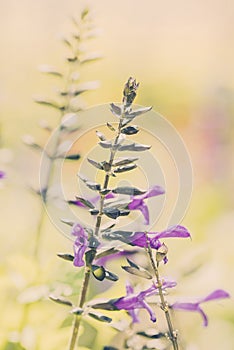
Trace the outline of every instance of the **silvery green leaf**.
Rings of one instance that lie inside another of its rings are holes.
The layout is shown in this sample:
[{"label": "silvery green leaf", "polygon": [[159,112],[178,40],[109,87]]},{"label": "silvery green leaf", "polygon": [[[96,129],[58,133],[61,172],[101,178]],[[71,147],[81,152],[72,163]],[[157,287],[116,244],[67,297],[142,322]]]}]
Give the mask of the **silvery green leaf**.
[{"label": "silvery green leaf", "polygon": [[69,56],[71,57],[67,57],[67,61],[72,63],[77,61],[77,56]]},{"label": "silvery green leaf", "polygon": [[102,141],[106,141],[106,138],[104,134],[99,131],[96,131],[96,134],[98,138]]},{"label": "silvery green leaf", "polygon": [[59,297],[55,297],[57,296],[50,295],[49,298],[53,301],[57,303],[69,306],[73,306],[72,302],[66,299]]},{"label": "silvery green leaf", "polygon": [[70,149],[73,143],[71,140],[66,140],[59,144],[58,149],[57,147],[56,157],[58,157],[62,156],[67,153]]},{"label": "silvery green leaf", "polygon": [[100,141],[99,144],[101,147],[108,149],[108,148],[112,148],[112,142],[110,141]]},{"label": "silvery green leaf", "polygon": [[122,133],[127,135],[131,135],[135,134],[139,132],[139,128],[136,126],[129,126],[127,127],[122,129],[121,132]]},{"label": "silvery green leaf", "polygon": [[138,166],[135,164],[131,164],[133,165],[123,166],[119,167],[114,170],[114,173],[120,173],[129,171],[134,169]]},{"label": "silvery green leaf", "polygon": [[129,240],[133,233],[134,232],[129,231],[125,231],[117,230],[119,231],[107,232],[103,234],[103,238],[107,239],[108,240],[120,240],[120,241],[125,243],[129,243]]},{"label": "silvery green leaf", "polygon": [[87,207],[93,209],[95,208],[93,204],[89,201],[88,200],[78,196],[76,196],[76,199],[86,206]]},{"label": "silvery green leaf", "polygon": [[78,117],[76,113],[68,113],[64,115],[61,121],[61,127],[64,128],[68,129],[72,128],[77,125],[78,119]]},{"label": "silvery green leaf", "polygon": [[109,189],[105,189],[105,188],[101,190],[100,193],[102,195],[106,196],[107,194],[111,192],[111,190]]},{"label": "silvery green leaf", "polygon": [[79,155],[81,154],[72,154],[65,156],[65,158],[63,159],[70,160],[79,160],[81,156]]},{"label": "silvery green leaf", "polygon": [[122,209],[120,209],[120,216],[126,216],[130,214],[130,210]]},{"label": "silvery green leaf", "polygon": [[112,219],[115,219],[119,217],[121,213],[120,214],[120,210],[118,208],[114,208],[113,207],[109,208],[104,208],[103,213],[107,216]]},{"label": "silvery green leaf", "polygon": [[115,132],[116,131],[114,127],[112,126],[113,125],[107,122],[107,126],[111,131]]},{"label": "silvery green leaf", "polygon": [[100,281],[101,281],[105,279],[105,268],[103,266],[93,265],[91,266],[92,270],[92,273],[95,278]]},{"label": "silvery green leaf", "polygon": [[64,110],[64,106],[55,101],[44,98],[36,97],[38,98],[34,98],[34,100],[36,103],[50,107],[61,110]]},{"label": "silvery green leaf", "polygon": [[101,56],[100,53],[93,53],[88,55],[87,55],[80,60],[81,65],[82,64],[87,63],[98,60],[102,58],[102,54]]},{"label": "silvery green leaf", "polygon": [[106,316],[99,314],[89,312],[88,315],[93,318],[99,321],[109,323],[113,320],[112,319]]},{"label": "silvery green leaf", "polygon": [[134,143],[129,143],[131,144],[127,144],[125,145],[119,146],[118,150],[121,151],[143,151],[147,150],[151,148],[151,146],[142,144]]},{"label": "silvery green leaf", "polygon": [[168,336],[164,333],[156,333],[155,335],[155,329],[150,329],[152,330],[149,330],[145,332],[143,331],[135,333],[137,334],[144,337],[151,339],[158,339],[167,337]]},{"label": "silvery green leaf", "polygon": [[110,224],[106,227],[102,229],[101,228],[101,232],[105,232],[111,230],[115,225],[115,223],[111,223],[113,224]]},{"label": "silvery green leaf", "polygon": [[[113,247],[111,248],[100,252],[96,255],[96,259],[99,259],[110,255],[115,254],[120,252],[121,251]],[[110,226],[113,227],[113,225]],[[103,230],[102,232],[104,232]]]},{"label": "silvery green leaf", "polygon": [[62,42],[69,48],[72,49],[72,45],[70,41],[66,38],[62,37],[64,38],[61,38]]},{"label": "silvery green leaf", "polygon": [[130,113],[125,114],[126,117],[131,119],[131,120],[136,117],[149,111],[152,109],[152,106],[148,107],[145,107],[135,110],[128,112]]},{"label": "silvery green leaf", "polygon": [[39,68],[39,70],[43,73],[49,74],[60,77],[63,77],[63,74],[58,71],[55,67],[49,65],[43,64],[45,65],[40,65]]},{"label": "silvery green leaf", "polygon": [[139,269],[134,267],[128,266],[122,266],[122,270],[123,269],[127,272],[136,276],[141,277],[147,279],[152,279],[151,273],[150,275],[148,271]]},{"label": "silvery green leaf", "polygon": [[91,215],[95,216],[99,214],[99,210],[97,209],[90,209],[89,211]]},{"label": "silvery green leaf", "polygon": [[97,162],[91,159],[87,158],[88,162],[94,166],[95,167],[101,170],[103,170],[103,167],[102,163]]},{"label": "silvery green leaf", "polygon": [[110,105],[110,109],[113,114],[118,117],[121,117],[122,113],[122,107],[114,104],[115,103],[111,103]]},{"label": "silvery green leaf", "polygon": [[108,208],[113,207],[119,209],[126,209],[126,208],[130,202],[130,200],[126,201],[127,200],[113,200],[111,201],[106,201],[104,205],[104,207]]},{"label": "silvery green leaf", "polygon": [[76,222],[68,219],[61,219],[61,223],[62,222],[70,226],[73,226],[75,223]]},{"label": "silvery green leaf", "polygon": [[139,158],[134,157],[130,157],[126,158],[122,157],[123,158],[119,158],[114,161],[112,165],[115,167],[116,166],[121,166],[126,165],[133,162],[138,160]]},{"label": "silvery green leaf", "polygon": [[58,253],[57,256],[67,261],[71,261],[71,263],[74,259],[74,256],[70,254],[62,254]]},{"label": "silvery green leaf", "polygon": [[75,307],[71,312],[72,314],[76,315],[80,315],[85,311],[83,309],[79,307]]},{"label": "silvery green leaf", "polygon": [[100,191],[101,189],[101,185],[98,183],[90,181],[83,176],[79,174],[78,173],[79,178],[86,184],[86,186],[92,190],[96,191]]},{"label": "silvery green leaf", "polygon": [[112,190],[112,192],[118,194],[122,194],[134,196],[139,195],[146,193],[146,191],[143,191],[137,188],[133,187],[124,186],[122,187],[118,187]]},{"label": "silvery green leaf", "polygon": [[98,81],[90,81],[77,85],[76,87],[69,91],[70,94],[74,96],[77,96],[87,91],[93,90],[97,89],[100,85]]},{"label": "silvery green leaf", "polygon": [[119,280],[119,277],[115,274],[111,272],[106,270],[105,273],[105,278],[108,280],[115,282]]}]

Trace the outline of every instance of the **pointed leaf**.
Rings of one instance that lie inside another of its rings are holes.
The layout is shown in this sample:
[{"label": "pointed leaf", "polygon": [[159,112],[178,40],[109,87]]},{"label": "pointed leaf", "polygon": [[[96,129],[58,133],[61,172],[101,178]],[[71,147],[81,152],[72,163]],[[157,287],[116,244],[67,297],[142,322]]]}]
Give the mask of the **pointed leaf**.
[{"label": "pointed leaf", "polygon": [[114,223],[110,225],[105,228],[102,229],[101,232],[105,232],[111,230],[111,227],[112,229],[115,225],[115,223]]},{"label": "pointed leaf", "polygon": [[112,142],[110,141],[100,141],[99,144],[101,147],[108,149],[112,148]]},{"label": "pointed leaf", "polygon": [[114,170],[114,173],[120,173],[129,171],[134,169],[138,166],[135,164],[131,164],[133,165],[123,166],[119,167]]},{"label": "pointed leaf", "polygon": [[72,302],[63,298],[59,297],[56,297],[52,295],[50,295],[49,298],[53,301],[57,303],[69,306],[73,306]]},{"label": "pointed leaf", "polygon": [[70,254],[62,254],[58,253],[57,256],[67,261],[69,261],[73,262],[74,258],[74,256]]},{"label": "pointed leaf", "polygon": [[99,259],[110,255],[115,254],[120,252],[121,251],[117,249],[113,247],[111,248],[98,253],[96,256],[96,259]]},{"label": "pointed leaf", "polygon": [[93,209],[89,210],[90,214],[94,216],[98,215],[99,214],[99,210],[97,209]]},{"label": "pointed leaf", "polygon": [[120,215],[121,214],[119,209],[111,207],[112,208],[107,208],[109,207],[105,208],[104,208],[103,212],[104,214],[112,219],[117,219]]},{"label": "pointed leaf", "polygon": [[39,70],[43,73],[49,74],[59,77],[63,77],[63,74],[58,71],[55,67],[48,65],[44,64],[46,65],[41,65],[39,66]]},{"label": "pointed leaf", "polygon": [[73,226],[75,223],[75,221],[67,219],[61,219],[61,223],[62,222],[70,226]]},{"label": "pointed leaf", "polygon": [[99,54],[101,53],[94,53],[90,54],[82,58],[84,59],[80,60],[80,63],[83,64],[98,60],[102,58],[103,57]]},{"label": "pointed leaf", "polygon": [[137,268],[129,266],[122,266],[122,270],[123,269],[127,272],[136,276],[141,277],[147,279],[152,279],[152,277],[148,271],[144,270],[140,270]]},{"label": "pointed leaf", "polygon": [[130,266],[138,269],[139,271],[140,267],[139,266],[129,259],[127,257],[127,260]]},{"label": "pointed leaf", "polygon": [[78,307],[74,308],[71,312],[72,314],[77,315],[81,315],[84,311],[82,308]]},{"label": "pointed leaf", "polygon": [[105,273],[105,278],[108,280],[115,282],[119,280],[119,277],[115,274],[111,272],[106,270]]},{"label": "pointed leaf", "polygon": [[162,338],[167,337],[165,333],[156,333],[155,335],[155,329],[153,329],[152,332],[143,332],[145,331],[138,332],[135,334],[151,339],[158,339]]},{"label": "pointed leaf", "polygon": [[122,133],[128,135],[133,135],[138,133],[139,132],[139,128],[136,126],[129,126],[127,127],[122,129],[121,132]]},{"label": "pointed leaf", "polygon": [[102,164],[91,159],[87,158],[88,162],[94,166],[95,167],[101,170],[103,170],[103,165]]},{"label": "pointed leaf", "polygon": [[118,148],[119,151],[143,151],[147,150],[151,148],[151,146],[142,144],[134,143],[129,144],[123,145]]},{"label": "pointed leaf", "polygon": [[76,196],[77,201],[81,202],[83,204],[87,207],[93,209],[95,208],[93,204],[89,201],[88,200],[78,196]]},{"label": "pointed leaf", "polygon": [[114,161],[112,165],[115,167],[116,166],[121,166],[126,165],[133,162],[138,160],[140,158],[134,157],[130,157],[126,158],[122,157],[123,158],[119,158]]},{"label": "pointed leaf", "polygon": [[99,314],[89,312],[88,315],[93,318],[99,321],[104,322],[110,323],[112,320],[112,319],[106,316]]},{"label": "pointed leaf", "polygon": [[64,110],[64,106],[60,105],[58,102],[51,100],[43,98],[38,98],[40,97],[34,99],[34,100],[36,103],[50,107],[61,110]]},{"label": "pointed leaf", "polygon": [[92,190],[96,191],[100,191],[101,189],[101,185],[98,183],[90,181],[87,179],[82,175],[78,174],[79,178],[86,184],[86,186]]},{"label": "pointed leaf", "polygon": [[81,156],[79,155],[81,154],[72,154],[68,155],[63,159],[68,160],[79,160]]},{"label": "pointed leaf", "polygon": [[92,273],[95,278],[100,281],[104,280],[105,278],[105,268],[102,266],[93,265],[91,266],[92,270]]},{"label": "pointed leaf", "polygon": [[139,190],[138,188],[132,187],[125,186],[121,187],[118,187],[112,190],[113,193],[129,195],[133,196],[140,195],[146,193],[146,191]]},{"label": "pointed leaf", "polygon": [[106,138],[104,134],[99,131],[96,131],[96,134],[98,138],[102,141],[106,141]]},{"label": "pointed leaf", "polygon": [[115,132],[116,131],[114,127],[112,126],[113,125],[107,122],[107,126],[111,131]]},{"label": "pointed leaf", "polygon": [[113,114],[118,117],[121,117],[122,113],[122,109],[121,107],[116,105],[113,103],[110,104],[110,109]]}]

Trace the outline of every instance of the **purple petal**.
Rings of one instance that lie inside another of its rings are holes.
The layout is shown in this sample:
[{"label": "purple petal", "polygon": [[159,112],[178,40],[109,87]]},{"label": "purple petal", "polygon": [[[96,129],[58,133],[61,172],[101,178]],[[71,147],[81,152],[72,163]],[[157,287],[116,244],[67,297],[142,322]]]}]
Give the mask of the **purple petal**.
[{"label": "purple petal", "polygon": [[177,238],[175,237],[181,238],[185,238],[190,237],[190,234],[186,228],[182,226],[178,225],[171,227],[168,229],[159,233],[155,233],[155,238],[159,239],[164,238]]},{"label": "purple petal", "polygon": [[151,321],[154,322],[156,322],[156,318],[155,314],[150,306],[143,300],[142,301],[142,307],[144,308],[149,312]]},{"label": "purple petal", "polygon": [[144,219],[145,219],[144,223],[145,225],[149,225],[149,210],[147,206],[148,205],[143,204],[142,205],[138,207],[138,211],[139,209],[143,215]]},{"label": "purple petal", "polygon": [[221,290],[216,290],[211,293],[207,296],[199,301],[201,304],[201,302],[205,302],[213,300],[223,299],[226,298],[230,298],[230,294],[225,291],[220,289]]},{"label": "purple petal", "polygon": [[74,250],[74,256],[73,265],[77,267],[81,267],[84,266],[84,262],[83,257],[85,253],[87,246],[83,245],[77,245],[75,243],[73,248]]},{"label": "purple petal", "polygon": [[126,282],[126,292],[128,296],[134,293],[134,289],[133,288],[129,282]]},{"label": "purple petal", "polygon": [[140,199],[133,199],[132,202],[131,201],[128,205],[128,209],[133,210],[139,209],[139,208],[143,203],[144,202]]},{"label": "purple petal", "polygon": [[76,223],[77,224],[74,224],[72,228],[72,232],[71,232],[73,236],[76,236],[76,239],[73,246],[74,254],[74,258],[73,265],[79,267],[84,266],[83,256],[84,256],[86,249],[88,246],[88,234],[80,224]]},{"label": "purple petal", "polygon": [[135,196],[134,197],[134,198],[143,200],[148,198],[160,195],[165,193],[165,190],[160,186],[154,185],[156,186],[151,187],[147,192],[141,195]]},{"label": "purple petal", "polygon": [[199,312],[203,320],[203,326],[206,327],[208,326],[208,318],[204,311],[199,307],[197,311]]},{"label": "purple petal", "polygon": [[135,246],[142,247],[147,247],[147,243],[146,236],[144,232],[135,232],[130,238],[130,243]]},{"label": "purple petal", "polygon": [[188,303],[184,302],[185,303],[181,302],[177,302],[173,304],[170,306],[174,309],[182,310],[187,311],[198,311],[199,307],[199,303],[187,302]]}]

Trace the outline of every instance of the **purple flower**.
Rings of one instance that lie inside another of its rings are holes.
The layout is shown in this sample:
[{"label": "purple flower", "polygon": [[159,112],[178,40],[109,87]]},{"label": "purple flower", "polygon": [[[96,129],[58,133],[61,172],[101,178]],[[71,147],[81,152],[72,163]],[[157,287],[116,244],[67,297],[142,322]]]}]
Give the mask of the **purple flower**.
[{"label": "purple flower", "polygon": [[5,172],[1,170],[0,171],[0,179],[4,179],[6,176]]},{"label": "purple flower", "polygon": [[209,301],[213,300],[217,300],[227,298],[231,297],[230,296],[226,291],[219,289],[221,290],[216,290],[207,296],[203,298],[201,298],[194,302],[184,302],[186,303],[181,302],[177,302],[171,305],[172,308],[178,310],[192,311],[200,313],[201,316],[203,320],[203,326],[207,327],[208,323],[208,318],[204,311],[201,309],[200,304]]},{"label": "purple flower", "polygon": [[[186,228],[182,226],[178,225],[168,228],[168,229],[161,232],[148,232],[147,234],[149,243],[152,249],[156,249],[156,250],[160,248],[162,244],[159,239],[166,238],[185,238],[190,237],[190,234]],[[135,246],[142,247],[146,248],[148,246],[147,242],[147,238],[145,232],[135,232],[130,238],[130,244]]]},{"label": "purple flower", "polygon": [[144,223],[145,225],[149,225],[149,210],[147,206],[144,201],[145,199],[163,194],[165,193],[164,189],[162,187],[158,186],[155,185],[146,192],[145,194],[141,195],[132,196],[132,201],[129,203],[128,208],[128,209],[133,210],[140,210],[143,215],[145,220]]},{"label": "purple flower", "polygon": [[73,247],[74,253],[74,258],[73,265],[79,267],[84,266],[84,264],[83,257],[88,246],[88,234],[80,224],[77,223],[73,225],[71,234],[76,237]]},{"label": "purple flower", "polygon": [[[107,303],[102,303],[91,306],[96,309],[117,310],[124,310],[128,311],[132,318],[133,323],[139,322],[137,315],[137,311],[135,310],[142,309],[146,309],[150,316],[151,322],[156,322],[156,317],[154,312],[147,302],[144,300],[148,297],[154,295],[158,292],[158,287],[154,284],[149,288],[136,294],[131,286],[128,283],[126,287],[127,294],[126,296],[116,299],[109,300]],[[163,289],[169,288],[173,288],[177,283],[173,281],[163,281]]]}]

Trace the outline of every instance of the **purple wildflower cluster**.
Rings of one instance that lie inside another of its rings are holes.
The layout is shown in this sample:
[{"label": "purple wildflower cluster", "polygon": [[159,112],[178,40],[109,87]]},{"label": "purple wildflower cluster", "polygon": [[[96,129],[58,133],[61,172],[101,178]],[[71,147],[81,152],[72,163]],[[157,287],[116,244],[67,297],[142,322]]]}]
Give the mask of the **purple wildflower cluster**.
[{"label": "purple wildflower cluster", "polygon": [[[104,148],[110,150],[110,156],[109,161],[98,162],[94,160],[87,159],[93,166],[104,173],[104,181],[103,185],[89,180],[82,176],[79,177],[89,189],[97,193],[88,199],[77,196],[75,200],[69,200],[68,203],[87,210],[95,217],[96,223],[94,227],[84,227],[79,223],[75,223],[72,227],[71,234],[74,239],[73,250],[75,256],[65,255],[66,260],[72,260],[75,267],[85,267],[85,276],[81,293],[79,308],[73,313],[81,315],[83,311],[90,273],[99,281],[108,280],[114,282],[118,281],[118,276],[106,269],[105,262],[111,259],[130,254],[127,249],[119,250],[115,241],[123,242],[125,247],[134,247],[136,254],[147,253],[151,266],[145,269],[127,258],[129,266],[121,266],[125,271],[140,278],[151,279],[151,284],[136,292],[133,285],[127,282],[126,287],[126,295],[100,303],[93,301],[88,305],[88,309],[99,309],[113,311],[124,310],[132,317],[132,323],[140,322],[138,311],[143,308],[148,312],[151,321],[155,323],[157,319],[155,311],[156,306],[160,306],[165,313],[168,326],[169,338],[172,343],[174,350],[178,349],[177,339],[172,328],[172,323],[170,319],[170,309],[197,312],[202,316],[204,326],[208,326],[208,318],[200,304],[210,301],[228,298],[229,294],[223,290],[219,289],[196,301],[168,303],[165,298],[167,290],[176,287],[176,282],[159,276],[159,264],[168,262],[168,249],[164,240],[170,238],[190,238],[191,234],[185,226],[177,225],[168,228],[160,232],[144,230],[140,231],[122,231],[115,227],[117,223],[117,219],[128,215],[133,211],[137,210],[141,212],[143,217],[143,225],[148,226],[150,222],[150,213],[147,202],[150,198],[165,194],[164,189],[160,186],[156,185],[144,191],[134,187],[122,187],[110,188],[109,183],[112,176],[135,169],[137,166],[135,162],[137,158],[129,157],[115,158],[116,153],[126,151],[136,152],[148,150],[151,146],[126,142],[126,135],[132,136],[139,131],[137,126],[129,125],[136,117],[149,111],[152,108],[143,108],[132,110],[132,106],[138,85],[134,79],[130,78],[124,88],[122,105],[111,104],[111,111],[120,121],[117,129],[107,122],[109,129],[116,134],[114,141],[106,139],[104,134],[97,132],[97,136],[100,140],[99,145]],[[112,220],[107,228],[102,227],[102,216]],[[158,300],[152,308],[147,298],[155,296]],[[110,318],[95,315],[96,319],[110,322]],[[89,316],[94,316],[91,312],[87,312]],[[104,241],[108,241],[108,246],[105,245]]]}]

